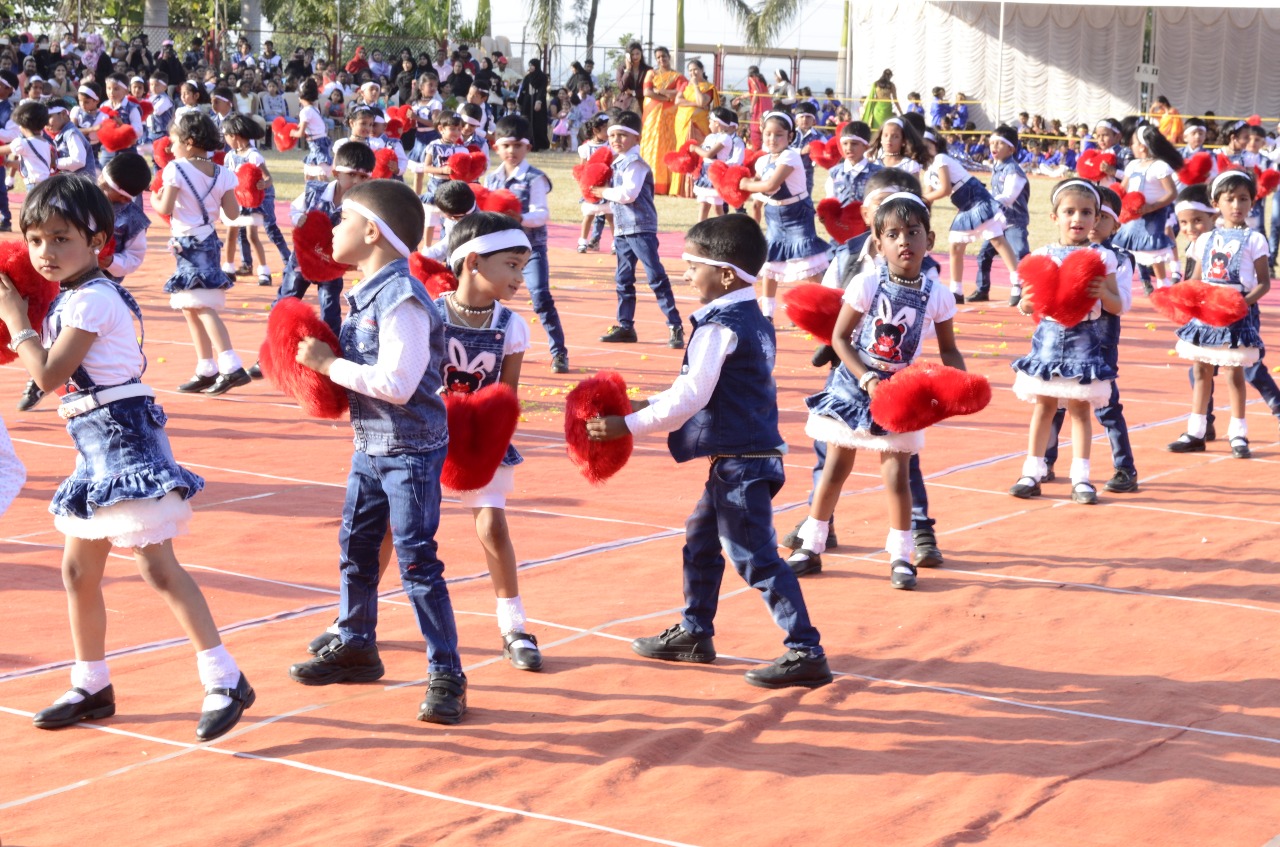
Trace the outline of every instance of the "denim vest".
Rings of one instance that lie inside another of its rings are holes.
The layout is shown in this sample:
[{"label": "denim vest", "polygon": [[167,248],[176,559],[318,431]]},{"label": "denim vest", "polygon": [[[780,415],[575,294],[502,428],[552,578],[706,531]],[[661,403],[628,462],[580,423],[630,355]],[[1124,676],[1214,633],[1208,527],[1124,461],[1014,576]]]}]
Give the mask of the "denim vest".
[{"label": "denim vest", "polygon": [[[755,300],[745,300],[705,308],[692,316],[692,338],[704,324],[717,323],[733,332],[737,340],[736,349],[725,359],[718,381],[706,406],[668,436],[668,448],[678,463],[700,456],[737,455],[775,450],[784,443],[778,428],[778,411],[773,369],[775,354],[775,329],[763,316]],[[687,351],[681,372],[688,372]]]},{"label": "denim vest", "polygon": [[1007,180],[1015,179],[1020,176],[1024,178],[1024,185],[1015,202],[1010,206],[1001,205],[1004,216],[1008,225],[1026,228],[1029,223],[1029,212],[1028,207],[1030,191],[1028,181],[1013,156],[995,165],[991,182],[991,193],[993,197],[1001,193]]},{"label": "denim vest", "polygon": [[825,141],[825,137],[813,128],[802,133],[796,133],[789,146],[799,152],[805,172],[807,191],[812,195],[814,187],[814,166],[810,156],[809,145],[814,141]]},{"label": "denim vest", "polygon": [[883,169],[881,165],[863,159],[863,166],[856,174],[852,173],[847,162],[842,161],[839,166],[830,172],[835,196],[843,206],[853,202],[861,202],[864,198],[866,184],[873,173]]},{"label": "denim vest", "polygon": [[116,249],[121,250],[137,235],[146,231],[152,223],[146,213],[133,202],[124,202],[120,203],[111,203],[114,215],[114,225],[113,234]]},{"label": "denim vest", "polygon": [[[446,319],[444,323],[444,333],[447,358],[444,367],[443,378],[445,390],[449,393],[469,394],[501,381],[505,345],[510,323],[515,316],[509,308],[500,307],[495,321],[489,327],[477,328],[453,323]],[[502,463],[506,467],[519,464],[524,461],[512,443],[508,444]],[[448,295],[443,295],[434,302],[441,316],[448,316]]]},{"label": "denim vest", "polygon": [[614,160],[610,187],[621,187],[625,172],[632,167],[643,168],[645,176],[641,192],[632,203],[627,204],[610,201],[610,205],[614,216],[615,230],[616,234],[623,236],[657,232],[657,216],[654,201],[654,183],[651,169],[640,157],[639,147],[637,147]]},{"label": "denim vest", "polygon": [[347,390],[355,448],[372,456],[426,452],[445,446],[448,441],[446,411],[439,393],[444,347],[443,327],[439,314],[422,285],[410,275],[407,260],[396,259],[345,295],[350,311],[341,328],[340,341],[343,358],[361,365],[373,365],[378,361],[380,320],[396,306],[413,298],[425,307],[431,319],[430,360],[420,383],[407,403],[399,405]]},{"label": "denim vest", "polygon": [[341,214],[339,204],[325,198],[325,193],[331,183],[319,180],[313,180],[305,183],[304,190],[304,203],[306,211],[318,210],[324,212],[336,226]]},{"label": "denim vest", "polygon": [[[175,105],[168,95],[154,95],[151,101],[153,106],[153,113],[146,121],[146,128],[150,131],[152,138],[159,139],[167,135],[175,114]],[[164,101],[168,101],[170,107],[161,112],[155,112],[154,108]]]},{"label": "denim vest", "polygon": [[58,134],[53,138],[56,157],[65,157],[70,155],[69,136],[75,135],[79,136],[86,154],[86,160],[83,168],[76,172],[96,181],[98,170],[98,164],[91,145],[87,138],[69,121]]},{"label": "denim vest", "polygon": [[[537,168],[526,166],[525,172],[521,177],[514,174],[508,177],[503,166],[499,167],[489,174],[484,185],[489,190],[507,189],[520,199],[522,214],[529,211],[531,188],[533,181],[540,177],[547,181],[548,192],[551,190],[552,184],[548,176]],[[547,242],[547,227],[543,225],[536,227],[525,227],[524,231],[533,250],[545,249]]]}]

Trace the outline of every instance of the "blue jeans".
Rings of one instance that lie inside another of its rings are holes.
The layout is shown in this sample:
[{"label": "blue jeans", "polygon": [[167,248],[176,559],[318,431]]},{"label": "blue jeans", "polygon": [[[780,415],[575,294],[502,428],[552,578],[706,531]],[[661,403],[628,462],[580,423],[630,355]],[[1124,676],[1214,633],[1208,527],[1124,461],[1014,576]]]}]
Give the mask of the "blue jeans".
[{"label": "blue jeans", "polygon": [[[268,189],[264,202],[260,209],[263,219],[263,228],[271,242],[275,245],[279,252],[283,261],[287,263],[291,255],[288,242],[284,236],[278,224],[275,208],[275,195],[273,189]],[[248,227],[239,229],[239,244],[243,265],[252,267]]]},{"label": "blue jeans", "polygon": [[655,233],[641,233],[629,235],[619,235],[615,233],[617,267],[615,279],[618,302],[617,313],[618,326],[628,329],[633,328],[636,303],[635,285],[637,264],[643,264],[650,288],[654,291],[658,303],[670,326],[682,326],[681,320],[667,274],[658,256],[658,239]]},{"label": "blue jeans", "polygon": [[529,260],[523,270],[525,284],[529,292],[534,310],[542,327],[547,333],[550,351],[553,356],[567,354],[564,332],[555,303],[549,288],[549,272],[546,246],[533,249]]},{"label": "blue jeans", "polygon": [[785,632],[784,646],[812,656],[823,655],[819,633],[811,624],[798,579],[777,552],[777,539],[773,525],[772,499],[785,481],[781,458],[721,458],[712,464],[702,496],[686,523],[686,542],[683,549],[683,570],[686,607],[683,614],[682,627],[693,636],[714,636],[714,621],[727,554],[736,570],[751,587],[760,591],[773,619]]},{"label": "blue jeans", "polygon": [[427,645],[428,671],[462,674],[455,620],[435,538],[440,518],[441,496],[440,475],[447,448],[443,447],[429,452],[373,457],[361,451],[354,452],[346,490],[340,533],[341,601],[338,623],[342,643],[362,648],[376,643],[378,576],[378,553],[389,522],[403,585]]},{"label": "blue jeans", "polygon": [[[911,522],[913,531],[931,529],[937,522],[928,516],[928,497],[920,465],[918,454],[912,454],[909,463],[909,476],[908,481],[912,502]],[[827,447],[825,442],[813,441],[814,451],[817,458],[812,474],[813,483],[808,502],[811,503],[825,466]]]},{"label": "blue jeans", "polygon": [[[335,335],[339,334],[341,323],[341,293],[344,281],[339,279],[317,283],[319,306],[322,320],[334,331]],[[277,302],[282,297],[293,297],[297,299],[303,299],[311,283],[303,277],[291,260],[286,266],[278,292]]]},{"label": "blue jeans", "polygon": [[[984,241],[977,255],[977,272],[975,293],[989,293],[991,282],[990,273],[993,261],[999,256],[989,240]],[[1016,262],[1029,255],[1026,227],[1010,226],[1004,231],[1004,236],[1013,252]]]},{"label": "blue jeans", "polygon": [[[1123,470],[1132,475],[1137,476],[1127,424],[1123,415],[1123,406],[1120,402],[1117,383],[1113,380],[1110,398],[1107,405],[1094,410],[1095,417],[1104,428],[1110,442],[1114,469]],[[1052,421],[1045,458],[1048,465],[1053,466],[1058,456],[1058,444],[1060,430],[1064,423],[1066,412],[1065,408],[1059,408]]]},{"label": "blue jeans", "polygon": [[[1280,418],[1280,390],[1264,362],[1265,354],[1260,354],[1258,362],[1245,368],[1244,375],[1246,380],[1258,393],[1273,414]],[[1213,423],[1215,419],[1214,408],[1214,384],[1210,383],[1210,388],[1207,414],[1207,423]],[[1194,388],[1194,365],[1188,369],[1189,380]],[[1215,368],[1215,377],[1219,371]]]},{"label": "blue jeans", "polygon": [[604,231],[606,223],[606,216],[603,214],[596,214],[593,219],[588,240],[591,243],[598,244]]}]

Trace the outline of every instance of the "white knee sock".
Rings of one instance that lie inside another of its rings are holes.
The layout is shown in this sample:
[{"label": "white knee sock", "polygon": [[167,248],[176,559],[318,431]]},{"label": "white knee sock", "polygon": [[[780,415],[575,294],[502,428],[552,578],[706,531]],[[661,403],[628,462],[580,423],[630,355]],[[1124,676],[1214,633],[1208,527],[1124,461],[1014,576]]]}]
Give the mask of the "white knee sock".
[{"label": "white knee sock", "polygon": [[1248,434],[1248,428],[1247,419],[1243,418],[1231,418],[1228,428],[1228,441],[1238,437],[1243,438],[1247,438]]},{"label": "white knee sock", "polygon": [[234,274],[237,268],[235,264],[231,262],[224,262],[221,267],[222,271],[229,274]]},{"label": "white knee sock", "polygon": [[219,373],[232,373],[244,367],[242,361],[234,350],[227,350],[217,354],[217,368]]},{"label": "white knee sock", "polygon": [[1020,294],[1021,290],[1021,286],[1018,274],[1014,272],[1010,274],[1011,293],[1016,294]]},{"label": "white knee sock", "polygon": [[[91,695],[99,692],[107,687],[110,683],[110,679],[108,667],[106,661],[98,661],[88,662],[76,661],[71,670],[71,685],[75,688],[79,688],[87,692]],[[80,703],[86,698],[75,691],[69,691],[55,702],[60,703]]]},{"label": "white knee sock", "polygon": [[1025,477],[1029,477],[1038,481],[1043,480],[1047,473],[1048,468],[1046,459],[1042,456],[1034,456],[1028,455],[1024,462],[1022,469],[1021,475]]},{"label": "white knee sock", "polygon": [[809,550],[817,554],[822,554],[826,550],[830,521],[820,521],[809,515],[797,532],[797,536],[802,542],[803,549]]},{"label": "white knee sock", "polygon": [[1197,438],[1203,438],[1207,430],[1207,415],[1193,414],[1188,415],[1187,424],[1187,434]]},{"label": "white knee sock", "polygon": [[1073,485],[1083,482],[1087,484],[1090,480],[1090,459],[1080,458],[1076,458],[1072,460],[1070,472],[1071,481]]},{"label": "white knee sock", "polygon": [[196,372],[196,376],[209,377],[217,375],[218,371],[217,362],[213,359],[199,359],[197,363]]},{"label": "white knee sock", "polygon": [[499,629],[502,634],[514,631],[523,631],[527,620],[521,598],[518,596],[511,598],[496,597],[497,607],[497,617]]},{"label": "white knee sock", "polygon": [[776,298],[773,297],[761,296],[758,301],[763,315],[766,317],[771,317],[775,314]]},{"label": "white knee sock", "polygon": [[914,556],[915,548],[913,533],[909,530],[900,530],[890,529],[886,541],[886,549],[892,561],[904,561],[911,564]]},{"label": "white knee sock", "polygon": [[[224,646],[220,644],[212,649],[197,652],[197,662],[200,681],[205,688],[234,688],[239,684],[240,672],[235,661]],[[231,704],[231,699],[224,695],[206,695],[202,707],[202,712],[225,708]]]},{"label": "white knee sock", "polygon": [[263,277],[271,277],[271,271],[269,265],[259,265],[257,268],[257,272],[258,276]]}]

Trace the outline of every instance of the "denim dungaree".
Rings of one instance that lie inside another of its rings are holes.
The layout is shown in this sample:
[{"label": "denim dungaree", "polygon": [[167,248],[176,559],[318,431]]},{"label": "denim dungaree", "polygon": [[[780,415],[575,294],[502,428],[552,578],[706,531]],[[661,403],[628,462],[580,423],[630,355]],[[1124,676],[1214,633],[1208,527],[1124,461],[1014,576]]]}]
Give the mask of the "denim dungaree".
[{"label": "denim dungaree", "polygon": [[[169,244],[175,251],[176,271],[165,284],[164,291],[168,293],[201,289],[206,290],[230,289],[235,282],[221,267],[221,252],[222,244],[215,230],[203,238],[192,236],[172,237]],[[216,165],[207,191],[202,196],[198,193],[180,161],[174,163],[177,172],[199,208],[203,225],[212,226],[211,219],[203,201],[212,193],[221,169]]]},{"label": "denim dungaree", "polygon": [[[1213,230],[1211,237],[1207,239],[1203,254],[1198,258],[1202,280],[1208,284],[1232,287],[1244,294],[1240,278],[1243,248],[1253,229],[1223,229]],[[1202,348],[1263,348],[1260,333],[1260,310],[1254,303],[1246,316],[1226,327],[1216,327],[1194,319],[1177,330],[1176,334],[1180,341]]]},{"label": "denim dungaree", "polygon": [[[435,305],[442,316],[446,316],[444,322],[446,362],[444,369],[444,388],[445,392],[472,393],[500,381],[507,333],[514,312],[504,307],[500,307],[496,325],[478,328],[454,323],[448,319],[448,298],[446,294],[435,301]],[[523,459],[513,444],[509,444],[502,462],[502,466],[514,466],[522,463]]]},{"label": "denim dungaree", "polygon": [[[1162,207],[1137,219],[1123,224],[1111,240],[1118,248],[1130,251],[1139,261],[1144,257],[1140,254],[1150,254],[1170,250],[1174,245],[1165,231],[1168,220],[1168,209]],[[1143,192],[1147,179],[1145,170],[1126,178],[1126,193]],[[1152,264],[1149,260],[1140,264]]]},{"label": "denim dungaree", "polygon": [[[1061,378],[1073,380],[1085,386],[1097,381],[1113,381],[1117,375],[1117,365],[1109,360],[1107,353],[1112,333],[1111,322],[1105,317],[1099,300],[1085,319],[1075,326],[1069,328],[1049,317],[1043,318],[1034,331],[1030,353],[1014,361],[1011,366],[1015,371],[1043,381]],[[1071,252],[1083,249],[1095,249],[1094,246],[1070,247],[1051,243],[1043,251],[1060,265]]]}]

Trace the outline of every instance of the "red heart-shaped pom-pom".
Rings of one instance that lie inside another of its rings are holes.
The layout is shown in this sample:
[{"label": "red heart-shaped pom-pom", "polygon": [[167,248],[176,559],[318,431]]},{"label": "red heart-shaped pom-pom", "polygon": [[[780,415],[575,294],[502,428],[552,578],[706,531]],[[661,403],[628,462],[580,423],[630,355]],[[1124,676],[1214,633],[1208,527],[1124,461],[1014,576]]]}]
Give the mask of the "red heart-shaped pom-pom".
[{"label": "red heart-shaped pom-pom", "polygon": [[215,164],[219,166],[225,166],[226,150],[218,150],[213,153],[211,160]]},{"label": "red heart-shaped pom-pom", "polygon": [[1269,196],[1280,184],[1280,171],[1272,170],[1264,170],[1258,178],[1258,186],[1259,190],[1258,195],[1260,199]]},{"label": "red heart-shaped pom-pom", "polygon": [[484,175],[488,160],[484,152],[470,151],[456,153],[447,158],[447,164],[451,171],[450,175],[452,179],[467,182],[474,182]]},{"label": "red heart-shaped pom-pom", "polygon": [[141,100],[135,96],[129,95],[126,100],[133,102],[137,106],[144,121],[148,120],[154,112],[154,104],[145,99]]},{"label": "red heart-shaped pom-pom", "polygon": [[[40,330],[51,306],[59,291],[59,283],[46,279],[37,272],[31,261],[27,244],[20,240],[7,240],[0,243],[0,270],[11,279],[17,291],[27,302],[27,315],[31,327]],[[12,338],[6,325],[0,321],[0,364],[7,364],[17,359],[17,355],[7,348]]]},{"label": "red heart-shaped pom-pom", "polygon": [[167,135],[153,141],[153,156],[156,166],[161,170],[174,160],[171,150],[171,138]]},{"label": "red heart-shaped pom-pom", "polygon": [[817,216],[837,243],[842,244],[866,231],[867,227],[862,217],[862,201],[853,201],[847,205],[842,205],[837,198],[829,197],[819,201],[817,208]]},{"label": "red heart-shaped pom-pom", "polygon": [[385,132],[386,136],[391,139],[399,139],[403,136],[405,129],[405,123],[400,118],[391,118],[387,120]]},{"label": "red heart-shaped pom-pom", "polygon": [[740,184],[742,180],[751,178],[752,173],[745,165],[728,165],[721,161],[711,162],[708,173],[714,187],[730,208],[737,208],[742,207],[750,196],[749,192],[742,190]]},{"label": "red heart-shaped pom-pom", "polygon": [[591,192],[591,188],[601,188],[609,185],[612,179],[612,170],[609,165],[599,162],[588,161],[578,170],[577,177],[583,198],[589,202],[594,203],[600,202]]},{"label": "red heart-shaped pom-pom", "polygon": [[296,146],[298,139],[292,136],[292,132],[298,129],[298,124],[290,122],[283,116],[277,116],[272,123],[273,142],[278,151],[290,151]]},{"label": "red heart-shaped pom-pom", "polygon": [[1170,287],[1155,289],[1150,298],[1153,306],[1175,324],[1184,325],[1194,318],[1212,326],[1226,327],[1248,315],[1249,308],[1242,294],[1230,286],[1214,285],[1197,280],[1187,280]]},{"label": "red heart-shaped pom-pom", "polygon": [[114,235],[110,235],[98,255],[98,266],[103,269],[108,268],[112,262],[116,251],[116,241]]},{"label": "red heart-shaped pom-pom", "polygon": [[670,171],[684,175],[690,175],[700,171],[703,159],[691,150],[698,145],[691,139],[685,142],[678,150],[665,154],[663,160]]},{"label": "red heart-shaped pom-pom", "polygon": [[1145,196],[1143,192],[1139,191],[1133,191],[1125,194],[1122,199],[1121,206],[1120,223],[1127,223],[1142,218],[1141,211],[1145,203]]},{"label": "red heart-shaped pom-pom", "polygon": [[251,163],[244,163],[237,170],[237,185],[234,193],[237,201],[243,209],[254,209],[259,207],[263,204],[265,197],[265,190],[258,187],[258,183],[263,180],[264,176],[260,167]]},{"label": "red heart-shaped pom-pom", "polygon": [[1078,176],[1087,180],[1096,181],[1100,179],[1102,175],[1100,167],[1101,161],[1101,152],[1097,148],[1092,148],[1081,153],[1077,159],[1076,168]]},{"label": "red heart-shaped pom-pom", "polygon": [[1066,327],[1074,327],[1087,317],[1099,298],[1088,293],[1088,289],[1093,281],[1106,275],[1105,263],[1099,254],[1090,248],[1072,252],[1064,260],[1059,271],[1058,291],[1053,309],[1049,316]]},{"label": "red heart-shaped pom-pom", "polygon": [[783,305],[788,317],[794,324],[815,337],[824,344],[831,344],[837,318],[841,307],[843,292],[839,289],[826,287],[816,283],[803,283],[788,289],[783,296]]},{"label": "red heart-shaped pom-pom", "polygon": [[810,142],[808,150],[811,161],[815,164],[829,171],[841,162],[843,155],[837,143],[833,150],[832,146],[828,140],[817,140]]},{"label": "red heart-shaped pom-pom", "polygon": [[757,149],[750,149],[744,152],[743,166],[753,173],[756,162],[766,154],[765,151]]},{"label": "red heart-shaped pom-pom", "polygon": [[283,297],[273,306],[268,318],[267,334],[259,352],[259,365],[265,377],[283,393],[295,400],[308,416],[329,419],[339,419],[349,408],[347,393],[327,376],[296,362],[297,348],[302,339],[312,337],[328,345],[338,358],[342,355],[338,340],[330,327],[321,320],[314,308],[294,297]]},{"label": "red heart-shaped pom-pom", "polygon": [[505,188],[491,191],[486,191],[483,198],[477,197],[477,207],[482,211],[499,213],[520,219],[523,213],[521,201],[515,194]]},{"label": "red heart-shaped pom-pom", "polygon": [[1182,168],[1178,169],[1177,176],[1179,182],[1186,186],[1203,183],[1207,180],[1213,165],[1213,157],[1210,152],[1201,150],[1186,159]]},{"label": "red heart-shaped pom-pom", "polygon": [[375,166],[370,178],[377,179],[393,179],[398,173],[398,159],[393,149],[385,147],[375,151]]},{"label": "red heart-shaped pom-pom", "polygon": [[135,145],[138,140],[137,134],[131,125],[118,123],[113,119],[108,119],[101,124],[98,129],[98,138],[103,148],[110,152],[119,152]]},{"label": "red heart-shaped pom-pom", "polygon": [[409,257],[410,274],[421,282],[433,301],[445,292],[457,290],[459,281],[446,265],[425,256],[415,250]]},{"label": "red heart-shaped pom-pom", "polygon": [[1048,315],[1056,300],[1059,278],[1059,267],[1053,259],[1045,255],[1032,254],[1023,258],[1017,266],[1018,276],[1023,288],[1023,298],[1030,302],[1032,313],[1038,320]]},{"label": "red heart-shaped pom-pom", "polygon": [[298,268],[304,279],[314,282],[320,282],[341,278],[349,268],[345,265],[337,262],[332,258],[333,240],[333,225],[328,215],[320,210],[312,210],[307,213],[302,224],[293,229],[293,240]]},{"label": "red heart-shaped pom-pom", "polygon": [[889,432],[900,433],[918,431],[953,416],[974,414],[985,408],[991,400],[991,387],[986,377],[938,364],[922,362],[910,365],[877,386],[870,408],[873,419]]},{"label": "red heart-shaped pom-pom", "polygon": [[440,480],[443,487],[460,492],[482,489],[492,481],[516,430],[520,414],[520,405],[514,390],[508,385],[498,382],[473,392],[447,392],[444,396],[448,420],[449,442]]},{"label": "red heart-shaped pom-pom", "polygon": [[564,430],[568,456],[590,483],[599,484],[611,477],[625,466],[633,451],[633,436],[629,434],[611,441],[593,441],[588,437],[586,422],[598,417],[631,414],[631,405],[623,377],[615,371],[602,371],[582,381],[566,395]]}]

